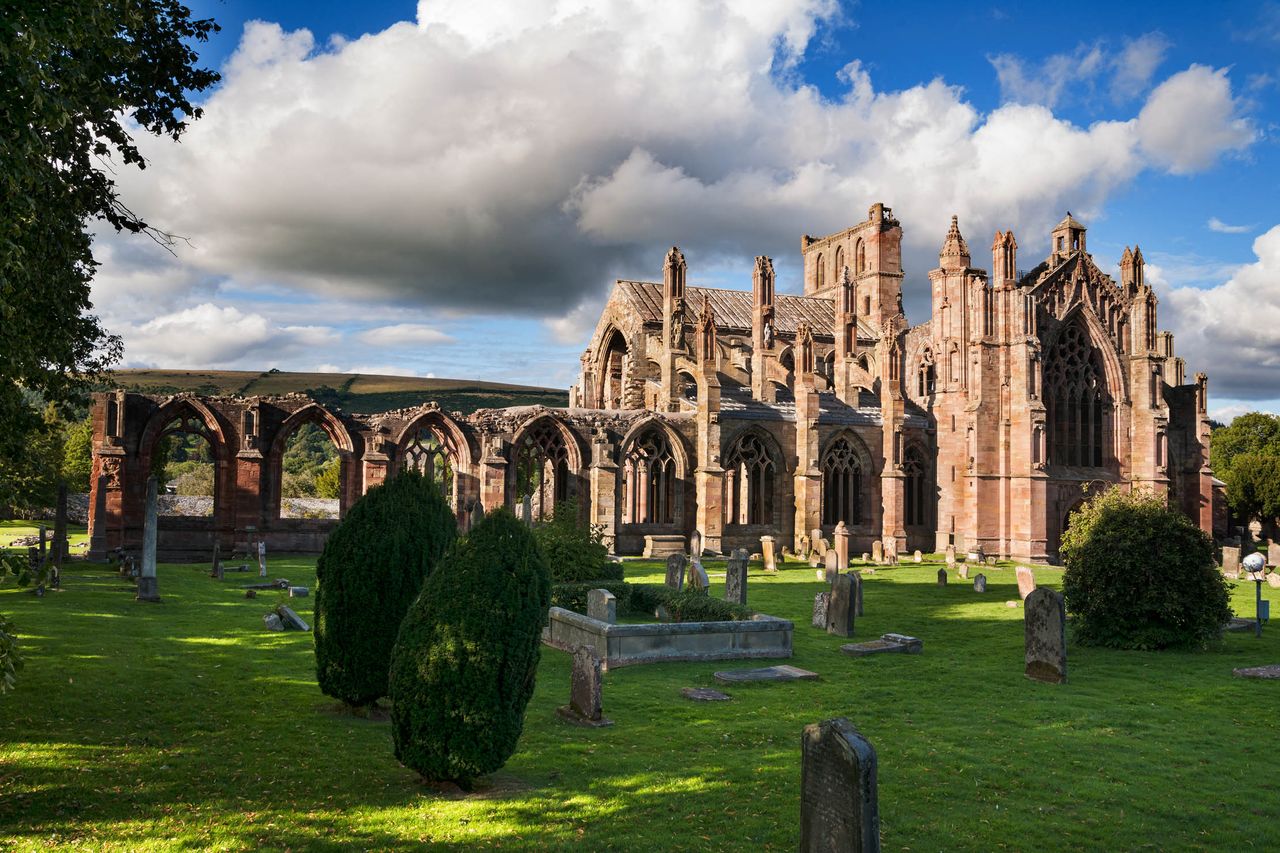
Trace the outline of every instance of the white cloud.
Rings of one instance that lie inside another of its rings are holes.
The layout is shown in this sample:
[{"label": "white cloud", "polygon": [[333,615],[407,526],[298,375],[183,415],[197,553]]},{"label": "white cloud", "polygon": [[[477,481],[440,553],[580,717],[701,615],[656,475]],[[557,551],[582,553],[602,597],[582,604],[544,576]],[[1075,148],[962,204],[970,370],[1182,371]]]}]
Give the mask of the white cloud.
[{"label": "white cloud", "polygon": [[1193,65],[1186,70],[1174,75],[1155,88],[1138,116],[1137,127],[1141,148],[1155,163],[1178,175],[1196,171],[1212,166],[1223,153],[1240,150],[1251,144],[1257,136],[1252,122],[1240,114],[1227,77],[1227,69],[1214,69],[1201,65]]},{"label": "white cloud", "polygon": [[204,303],[172,314],[162,315],[136,326],[117,327],[129,343],[124,366],[200,367],[246,365],[269,367],[278,365],[285,357],[336,344],[340,338],[332,329],[314,326],[284,326],[276,324],[259,314],[246,314],[235,308]]},{"label": "white cloud", "polygon": [[[802,233],[827,233],[857,222],[875,200],[892,205],[905,227],[910,312],[928,298],[918,280],[931,267],[953,211],[975,247],[998,228],[1015,227],[1028,251],[1068,207],[1085,218],[1102,210],[1110,195],[1153,164],[1177,172],[1200,168],[1253,139],[1235,104],[1225,72],[1193,67],[1158,86],[1140,115],[1078,126],[1042,106],[1010,103],[984,115],[941,78],[899,91],[879,91],[856,58],[841,71],[844,91],[830,99],[796,78],[795,66],[818,31],[842,15],[834,0],[654,4],[637,0],[529,0],[497,16],[468,0],[422,2],[418,21],[318,49],[310,33],[251,22],[220,86],[180,145],[141,139],[151,166],[120,173],[124,199],[151,222],[193,240],[151,272],[102,241],[104,267],[95,293],[110,324],[124,334],[130,361],[237,354],[235,347],[182,341],[152,324],[242,293],[257,296],[255,334],[279,335],[280,347],[249,343],[244,358],[285,359],[307,335],[295,330],[356,322],[403,330],[406,344],[429,345],[449,329],[440,316],[516,314],[541,320],[555,341],[585,334],[613,277],[657,277],[665,248],[679,242],[690,260],[692,282],[731,259],[743,263],[745,288],[753,255],[770,254],[784,271]],[[1090,46],[1078,60],[1098,79],[1149,80],[1162,54],[1158,43],[1123,49],[1120,61]],[[1194,134],[1171,134],[1184,95],[1196,110]],[[430,311],[430,327],[414,321],[413,304]],[[334,356],[307,353],[305,365]]]},{"label": "white cloud", "polygon": [[455,339],[442,331],[422,324],[403,323],[369,329],[359,334],[359,338],[362,342],[372,346],[424,346],[453,343]]},{"label": "white cloud", "polygon": [[1225,282],[1210,287],[1170,286],[1159,266],[1148,265],[1148,278],[1160,292],[1160,326],[1177,330],[1177,352],[1187,360],[1189,370],[1209,373],[1211,394],[1238,400],[1266,400],[1280,398],[1280,224],[1253,240],[1256,261],[1238,268]]},{"label": "white cloud", "polygon": [[1255,226],[1249,225],[1233,225],[1226,223],[1215,217],[1211,217],[1206,224],[1209,230],[1219,233],[1232,234],[1239,234],[1248,233],[1253,230]]},{"label": "white cloud", "polygon": [[1081,43],[1072,52],[1051,55],[1036,65],[1015,54],[1003,53],[987,57],[997,74],[1002,99],[1008,102],[1043,105],[1052,108],[1062,103],[1091,101],[1099,88],[1106,85],[1114,102],[1122,103],[1137,97],[1147,90],[1170,45],[1160,32],[1153,32],[1125,42],[1118,52],[1103,38],[1089,44]]}]

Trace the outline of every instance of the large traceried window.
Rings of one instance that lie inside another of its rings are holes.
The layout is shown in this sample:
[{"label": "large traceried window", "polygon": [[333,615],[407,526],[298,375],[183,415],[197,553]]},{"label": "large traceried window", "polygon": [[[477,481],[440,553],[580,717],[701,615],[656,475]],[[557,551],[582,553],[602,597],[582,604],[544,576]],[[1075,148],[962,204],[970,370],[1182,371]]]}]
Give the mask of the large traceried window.
[{"label": "large traceried window", "polygon": [[553,513],[555,504],[569,499],[569,452],[563,435],[551,419],[543,419],[526,432],[515,449],[515,499],[518,510],[528,497],[534,519],[549,518]]},{"label": "large traceried window", "polygon": [[452,507],[454,500],[454,473],[451,458],[448,449],[433,430],[423,427],[415,432],[405,447],[402,456],[402,465],[404,469],[417,471],[437,486],[446,500]]},{"label": "large traceried window", "polygon": [[923,526],[928,524],[928,467],[921,449],[917,446],[912,445],[907,448],[902,467],[905,475],[905,512],[904,523],[909,526]]},{"label": "large traceried window", "polygon": [[854,447],[853,442],[846,436],[841,436],[829,445],[822,459],[821,467],[823,480],[822,521],[824,526],[835,525],[842,521],[851,527],[861,522],[862,508],[861,504],[862,462]]},{"label": "large traceried window", "polygon": [[1045,359],[1043,390],[1047,410],[1049,463],[1054,465],[1100,467],[1110,463],[1111,407],[1104,374],[1088,333],[1078,322],[1073,322],[1064,329]]},{"label": "large traceried window", "polygon": [[676,522],[675,505],[678,482],[675,456],[667,436],[661,429],[654,427],[645,431],[633,442],[625,454],[623,469],[624,497],[624,523],[645,524],[672,524]]},{"label": "large traceried window", "polygon": [[726,478],[725,501],[728,524],[768,525],[773,523],[773,503],[777,466],[765,438],[757,433],[747,432],[735,441],[725,459]]}]

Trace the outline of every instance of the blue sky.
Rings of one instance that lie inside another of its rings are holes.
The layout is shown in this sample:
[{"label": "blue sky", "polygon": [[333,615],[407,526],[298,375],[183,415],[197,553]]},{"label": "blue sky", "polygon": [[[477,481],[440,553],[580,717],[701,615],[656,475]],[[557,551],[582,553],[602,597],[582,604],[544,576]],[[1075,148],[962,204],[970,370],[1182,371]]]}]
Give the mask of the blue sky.
[{"label": "blue sky", "polygon": [[521,3],[257,3],[195,2],[224,29],[201,53],[227,79],[203,99],[208,110],[181,145],[148,144],[152,168],[120,180],[128,201],[152,221],[190,238],[172,258],[136,241],[102,235],[96,307],[126,341],[126,364],[137,365],[388,371],[567,386],[613,277],[656,278],[664,247],[678,242],[689,257],[692,282],[748,288],[752,256],[772,254],[783,290],[795,290],[799,235],[832,231],[859,220],[874,200],[894,206],[906,231],[907,307],[913,323],[927,318],[926,277],[951,214],[957,212],[980,267],[994,228],[1015,228],[1025,269],[1047,252],[1047,230],[1069,208],[1090,227],[1090,250],[1109,271],[1126,244],[1140,243],[1161,289],[1161,325],[1176,332],[1190,372],[1207,369],[1215,412],[1280,407],[1280,97],[1280,3],[1075,4],[1055,18],[1043,4],[674,3],[527,0]]}]

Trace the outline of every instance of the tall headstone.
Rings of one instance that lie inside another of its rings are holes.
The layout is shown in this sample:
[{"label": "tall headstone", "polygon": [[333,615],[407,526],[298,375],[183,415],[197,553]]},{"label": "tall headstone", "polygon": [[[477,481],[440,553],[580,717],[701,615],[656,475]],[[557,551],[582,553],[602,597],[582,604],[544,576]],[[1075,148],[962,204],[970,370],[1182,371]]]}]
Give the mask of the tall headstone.
[{"label": "tall headstone", "polygon": [[797,555],[801,560],[808,560],[811,549],[811,539],[807,534],[800,537],[799,548]]},{"label": "tall headstone", "polygon": [[1234,546],[1223,546],[1222,551],[1222,572],[1229,577],[1238,577],[1239,573],[1240,557],[1241,551],[1240,547]]},{"label": "tall headstone", "polygon": [[693,557],[701,557],[703,550],[703,541],[701,532],[695,529],[691,535],[690,540],[690,555]]},{"label": "tall headstone", "polygon": [[899,564],[899,559],[897,542],[896,538],[890,537],[886,539],[884,547],[884,559],[887,564],[895,566]]},{"label": "tall headstone", "polygon": [[963,563],[958,565],[956,568],[957,573],[959,578],[967,580],[969,576],[968,573],[968,565]]},{"label": "tall headstone", "polygon": [[709,577],[702,564],[699,556],[695,555],[690,559],[687,571],[689,589],[706,594],[709,589]]},{"label": "tall headstone", "polygon": [[882,563],[884,558],[884,548],[883,544],[879,539],[872,542],[872,550],[871,554],[872,560],[876,563]]},{"label": "tall headstone", "polygon": [[853,576],[849,574],[839,574],[833,581],[830,601],[827,612],[827,630],[829,634],[846,637],[853,636],[856,611],[856,591]]},{"label": "tall headstone", "polygon": [[665,585],[678,591],[682,589],[686,564],[686,557],[682,554],[673,554],[668,557],[666,565]]},{"label": "tall headstone", "polygon": [[974,580],[974,591],[980,593],[986,593],[987,581],[985,574],[979,573]]},{"label": "tall headstone", "polygon": [[1025,601],[1033,590],[1037,588],[1033,573],[1030,568],[1023,566],[1016,567],[1016,575],[1019,593],[1020,598]]},{"label": "tall headstone", "polygon": [[948,576],[946,568],[939,568],[937,572],[937,586],[946,586],[948,582]]},{"label": "tall headstone", "polygon": [[863,606],[863,579],[860,572],[853,572],[849,574],[853,581],[854,589],[854,608],[855,616],[860,618],[864,615]]},{"label": "tall headstone", "polygon": [[956,563],[956,547],[952,544],[948,544],[945,550],[945,561],[948,567],[953,567]]},{"label": "tall headstone", "polygon": [[522,515],[525,525],[532,526],[533,522],[532,494],[526,494],[522,502]]},{"label": "tall headstone", "polygon": [[775,546],[775,539],[772,535],[761,536],[761,552],[765,571],[773,572],[777,571],[777,566]]},{"label": "tall headstone", "polygon": [[144,517],[141,571],[137,581],[137,600],[148,602],[160,602],[156,572],[158,512],[157,479],[153,476],[148,478],[144,508]]},{"label": "tall headstone", "polygon": [[477,498],[472,504],[470,516],[470,526],[473,530],[484,518],[484,510],[482,502]]},{"label": "tall headstone", "polygon": [[210,573],[212,577],[222,578],[222,567],[220,557],[220,543],[215,534],[215,537],[212,560],[211,571]]},{"label": "tall headstone", "polygon": [[1064,598],[1060,593],[1047,587],[1040,587],[1033,590],[1025,600],[1024,620],[1025,634],[1025,673],[1028,678],[1053,683],[1065,683],[1067,679],[1067,666],[1065,624],[1066,619]]},{"label": "tall headstone", "polygon": [[834,573],[838,573],[840,569],[839,555],[836,549],[829,550],[825,558],[824,567],[827,573],[828,579],[834,576]]},{"label": "tall headstone", "polygon": [[923,562],[923,555],[921,551],[917,549],[913,554],[913,562],[918,564]]},{"label": "tall headstone", "polygon": [[831,591],[824,591],[815,595],[812,619],[812,626],[826,631],[828,624],[828,613],[831,596]]},{"label": "tall headstone", "polygon": [[849,565],[849,542],[850,534],[845,522],[842,520],[838,522],[833,534],[834,549],[839,570],[844,571]]},{"label": "tall headstone", "polygon": [[617,620],[616,611],[616,598],[613,593],[605,589],[596,589],[588,591],[587,602],[587,616],[611,624],[615,624]]},{"label": "tall headstone", "polygon": [[828,548],[827,540],[823,536],[821,528],[816,528],[811,531],[811,542],[813,550],[815,550],[820,558],[825,557],[825,553]]},{"label": "tall headstone", "polygon": [[745,606],[747,599],[747,581],[748,555],[743,552],[736,552],[727,562],[725,588],[725,600]]},{"label": "tall headstone", "polygon": [[878,853],[880,846],[877,781],[877,759],[874,747],[846,718],[838,718],[806,726],[802,738],[800,853]]},{"label": "tall headstone", "polygon": [[571,680],[571,691],[569,704],[558,709],[559,714],[570,721],[584,725],[595,726],[605,726],[613,724],[602,715],[602,693],[601,662],[592,646],[577,646],[573,652],[573,664]]}]

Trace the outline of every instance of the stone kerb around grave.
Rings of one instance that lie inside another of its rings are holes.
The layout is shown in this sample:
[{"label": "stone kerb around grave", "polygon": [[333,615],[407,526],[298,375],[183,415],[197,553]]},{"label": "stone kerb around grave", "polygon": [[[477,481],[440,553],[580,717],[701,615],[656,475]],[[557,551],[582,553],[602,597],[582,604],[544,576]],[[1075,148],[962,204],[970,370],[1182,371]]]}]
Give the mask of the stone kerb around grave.
[{"label": "stone kerb around grave", "polygon": [[566,652],[582,646],[593,646],[600,655],[603,669],[666,661],[706,661],[792,657],[793,622],[758,613],[752,620],[650,624],[609,624],[560,607],[551,607],[548,615],[549,623],[543,631],[543,643]]}]

